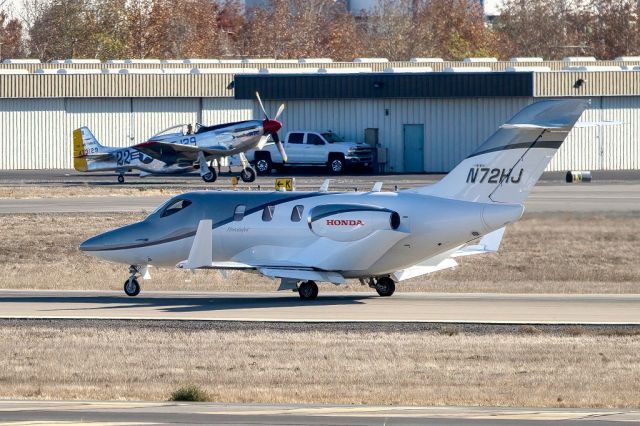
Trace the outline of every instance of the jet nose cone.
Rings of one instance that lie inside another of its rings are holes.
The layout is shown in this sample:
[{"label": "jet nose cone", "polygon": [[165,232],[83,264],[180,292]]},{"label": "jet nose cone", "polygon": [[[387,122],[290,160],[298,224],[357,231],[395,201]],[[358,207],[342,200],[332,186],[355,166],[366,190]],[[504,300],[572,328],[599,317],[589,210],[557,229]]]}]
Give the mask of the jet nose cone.
[{"label": "jet nose cone", "polygon": [[264,120],[263,123],[263,128],[265,133],[268,134],[272,134],[276,133],[281,129],[282,125],[279,121],[275,120]]},{"label": "jet nose cone", "polygon": [[104,244],[103,240],[102,235],[97,235],[86,240],[79,245],[79,250],[87,252],[100,250],[100,249]]}]

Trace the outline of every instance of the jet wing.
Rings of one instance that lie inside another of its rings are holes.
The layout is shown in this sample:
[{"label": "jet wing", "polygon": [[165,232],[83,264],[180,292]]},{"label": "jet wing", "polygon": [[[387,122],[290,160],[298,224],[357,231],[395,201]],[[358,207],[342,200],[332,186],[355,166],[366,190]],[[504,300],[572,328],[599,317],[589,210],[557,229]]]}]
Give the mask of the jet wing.
[{"label": "jet wing", "polygon": [[506,228],[504,227],[483,236],[478,243],[479,244],[458,247],[425,260],[418,264],[402,270],[392,273],[394,280],[401,281],[442,270],[456,267],[458,264],[454,258],[465,256],[497,252]]},{"label": "jet wing", "polygon": [[202,151],[208,156],[217,156],[222,157],[227,155],[227,148],[223,146],[205,149],[192,145],[181,144],[157,141],[147,141],[132,147],[155,159],[169,163],[173,163],[181,160],[196,161],[198,157],[198,153]]}]

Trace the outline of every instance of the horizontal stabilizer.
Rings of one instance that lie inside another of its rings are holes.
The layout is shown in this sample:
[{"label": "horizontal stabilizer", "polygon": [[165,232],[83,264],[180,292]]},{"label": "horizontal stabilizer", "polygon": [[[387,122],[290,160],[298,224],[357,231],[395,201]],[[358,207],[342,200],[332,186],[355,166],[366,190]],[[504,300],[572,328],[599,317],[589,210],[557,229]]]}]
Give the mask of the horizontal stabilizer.
[{"label": "horizontal stabilizer", "polygon": [[462,248],[451,254],[451,257],[455,257],[479,254],[498,252],[505,230],[505,226],[482,237],[477,245],[470,245]]},{"label": "horizontal stabilizer", "polygon": [[177,267],[185,269],[196,269],[205,267],[209,267],[212,263],[213,243],[213,237],[212,220],[209,219],[205,220],[200,220],[195,237],[187,260],[179,263]]}]

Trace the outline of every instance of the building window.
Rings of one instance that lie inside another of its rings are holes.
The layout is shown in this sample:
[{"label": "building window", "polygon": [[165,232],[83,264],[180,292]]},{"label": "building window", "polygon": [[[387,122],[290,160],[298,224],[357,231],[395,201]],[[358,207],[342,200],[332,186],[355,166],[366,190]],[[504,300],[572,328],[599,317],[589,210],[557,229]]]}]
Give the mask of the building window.
[{"label": "building window", "polygon": [[291,221],[294,222],[300,222],[302,218],[302,215],[304,210],[304,206],[300,205],[296,205],[295,207],[294,205],[291,215]]},{"label": "building window", "polygon": [[263,221],[270,221],[273,219],[273,215],[275,210],[275,206],[269,205],[270,206],[266,206],[263,211],[262,218]]},{"label": "building window", "polygon": [[242,221],[245,213],[246,207],[245,205],[239,205],[235,208],[233,220],[236,221]]}]

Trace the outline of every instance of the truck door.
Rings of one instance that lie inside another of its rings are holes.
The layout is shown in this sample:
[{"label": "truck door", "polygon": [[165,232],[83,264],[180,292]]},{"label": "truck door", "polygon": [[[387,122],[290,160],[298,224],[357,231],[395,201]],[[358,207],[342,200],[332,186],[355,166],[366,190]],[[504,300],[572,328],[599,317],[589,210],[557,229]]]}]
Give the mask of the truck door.
[{"label": "truck door", "polygon": [[285,148],[288,158],[288,162],[292,163],[296,163],[305,162],[304,157],[304,147],[305,149],[304,140],[304,133],[300,132],[293,132],[289,133],[287,141]]},{"label": "truck door", "polygon": [[308,162],[313,163],[325,163],[327,160],[327,150],[325,145],[326,143],[323,138],[318,135],[314,133],[309,133],[307,134],[305,154]]}]

